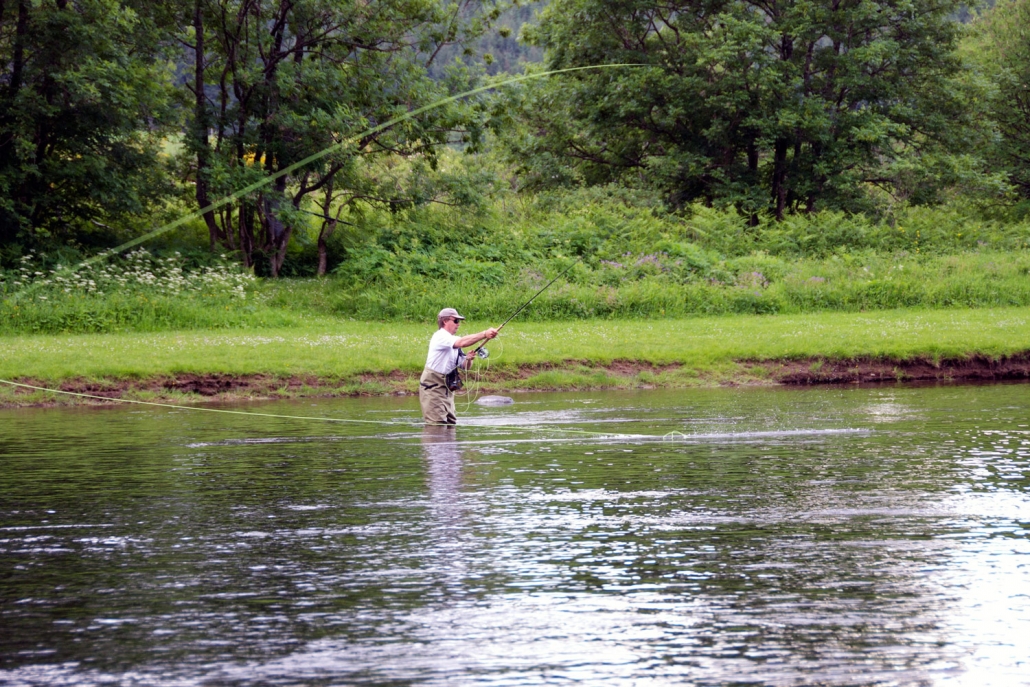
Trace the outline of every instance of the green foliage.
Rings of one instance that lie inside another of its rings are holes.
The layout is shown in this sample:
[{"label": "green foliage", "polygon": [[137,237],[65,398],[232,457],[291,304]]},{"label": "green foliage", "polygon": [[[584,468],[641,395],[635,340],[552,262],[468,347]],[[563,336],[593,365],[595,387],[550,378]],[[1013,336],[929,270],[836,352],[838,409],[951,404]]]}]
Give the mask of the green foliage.
[{"label": "green foliage", "polygon": [[974,29],[965,46],[968,59],[989,81],[993,87],[986,105],[987,113],[984,124],[997,129],[997,139],[988,152],[990,161],[1007,174],[1018,189],[1024,201],[1022,209],[1023,214],[1030,212],[1030,87],[1030,33],[1030,0],[1002,0],[983,13],[974,24]]},{"label": "green foliage", "polygon": [[[797,0],[656,3],[651,0],[574,0],[550,4],[528,38],[547,49],[547,66],[552,69],[606,63],[645,65],[631,68],[585,71],[512,89],[517,115],[499,106],[496,120],[527,188],[615,182],[658,189],[674,208],[697,202],[734,206],[750,218],[768,209],[780,220],[792,209],[867,209],[869,185],[933,196],[928,181],[949,182],[949,175],[934,168],[942,158],[971,150],[976,131],[968,117],[969,85],[957,77],[960,65],[954,51],[958,27],[952,19],[959,0],[915,0],[901,4],[880,0],[857,3]],[[921,183],[905,184],[913,166]],[[893,169],[902,158],[910,160],[907,169]]]},{"label": "green foliage", "polygon": [[579,260],[566,277],[542,295],[523,316],[529,319],[668,317],[688,314],[802,312],[825,309],[854,310],[915,306],[941,307],[1021,304],[1030,302],[1026,250],[1030,244],[1030,223],[1003,222],[965,214],[954,208],[903,207],[894,212],[891,222],[873,223],[863,216],[829,211],[790,217],[781,223],[766,219],[753,227],[733,209],[720,211],[699,206],[687,217],[602,199],[595,188],[546,199],[522,209],[480,214],[472,220],[461,212],[436,207],[389,217],[389,223],[348,249],[347,259],[336,269],[337,279],[325,283],[319,308],[338,315],[363,319],[424,319],[445,303],[455,304],[471,317],[499,320],[559,271]]},{"label": "green foliage", "polygon": [[170,120],[169,100],[172,72],[157,56],[160,28],[148,11],[148,4],[121,0],[24,0],[0,4],[0,241],[8,256],[36,246],[55,247],[73,242],[96,246],[109,245],[116,232],[108,223],[124,225],[126,219],[154,208],[152,201],[166,192],[170,181],[158,159],[161,127]]},{"label": "green foliage", "polygon": [[[564,265],[578,257],[590,274],[620,270],[619,279],[664,275],[682,282],[713,277],[728,258],[762,255],[785,259],[824,259],[832,255],[859,252],[929,254],[940,255],[982,250],[1022,250],[1030,246],[1030,223],[987,218],[956,207],[899,207],[887,221],[875,222],[863,215],[826,210],[808,215],[791,215],[779,223],[763,215],[756,227],[732,208],[721,210],[695,205],[686,213],[668,213],[644,204],[626,205],[621,197],[606,197],[596,188],[541,197],[536,202],[514,206],[497,204],[490,210],[474,214],[451,208],[424,208],[396,214],[370,213],[365,219],[363,238],[350,247],[336,273],[354,284],[388,283],[417,278],[440,278],[482,272],[484,285],[496,282],[496,268],[503,265],[506,283],[516,279],[522,268]],[[571,278],[580,279],[584,272],[576,271]]]},{"label": "green foliage", "polygon": [[35,285],[26,297],[4,303],[2,331],[91,331],[260,326],[262,322],[329,316],[367,320],[431,321],[433,314],[449,303],[476,320],[500,321],[562,269],[573,268],[519,317],[528,320],[591,318],[666,318],[695,314],[792,313],[832,310],[854,311],[903,307],[981,307],[1030,304],[1030,224],[986,218],[955,207],[900,207],[884,223],[835,211],[790,216],[780,223],[766,217],[755,227],[733,209],[719,210],[696,205],[688,215],[668,213],[645,202],[627,206],[623,195],[596,188],[540,197],[537,203],[483,205],[477,211],[443,206],[412,208],[395,212],[369,210],[338,237],[339,263],[330,279],[266,282],[228,268],[225,258],[204,265],[173,254],[158,258],[140,252],[110,266],[96,265],[74,277],[64,277],[54,260],[11,270],[0,281],[0,289],[10,293]]},{"label": "green foliage", "polygon": [[285,311],[274,311],[254,298],[255,278],[224,257],[204,259],[205,264],[197,265],[177,253],[161,258],[140,249],[123,258],[72,269],[45,256],[25,255],[17,268],[0,273],[0,294],[23,293],[23,297],[4,300],[0,305],[0,319],[3,332],[44,333],[134,331],[262,326],[282,326],[296,320]]},{"label": "green foliage", "polygon": [[[683,280],[671,262],[655,261],[655,273],[643,278],[638,267],[590,271],[576,283],[557,284],[538,298],[519,318],[538,321],[590,318],[618,319],[679,317],[690,315],[796,313],[830,310],[849,311],[889,309],[903,307],[988,307],[1030,304],[1030,280],[1026,279],[1030,262],[1003,252],[928,258],[909,256],[893,259],[871,254],[795,262],[759,255],[724,261],[710,271],[719,277]],[[324,300],[330,313],[365,320],[427,320],[444,304],[455,304],[466,316],[481,321],[499,321],[512,312],[538,285],[537,274],[527,270],[522,283],[491,288],[476,280],[427,280],[377,285],[357,291],[330,284],[339,290]]]},{"label": "green foliage", "polygon": [[[369,5],[328,0],[225,0],[194,0],[183,14],[182,41],[196,47],[187,51],[193,79],[182,89],[183,104],[189,107],[187,143],[179,160],[199,209],[265,177],[277,176],[276,181],[219,212],[205,214],[211,244],[239,252],[246,267],[265,262],[270,276],[280,275],[303,212],[314,212],[325,220],[315,241],[321,271],[327,261],[326,239],[357,205],[387,207],[394,211],[436,200],[438,190],[424,168],[437,169],[437,148],[448,142],[476,144],[481,136],[477,103],[452,101],[378,132],[363,133],[380,124],[469,88],[480,74],[453,60],[432,79],[428,71],[446,45],[468,45],[484,33],[503,7],[493,0],[463,3],[386,0]],[[284,169],[335,145],[332,153],[283,177]],[[407,176],[392,174],[399,158],[414,158]],[[455,203],[469,199],[455,192]]]}]

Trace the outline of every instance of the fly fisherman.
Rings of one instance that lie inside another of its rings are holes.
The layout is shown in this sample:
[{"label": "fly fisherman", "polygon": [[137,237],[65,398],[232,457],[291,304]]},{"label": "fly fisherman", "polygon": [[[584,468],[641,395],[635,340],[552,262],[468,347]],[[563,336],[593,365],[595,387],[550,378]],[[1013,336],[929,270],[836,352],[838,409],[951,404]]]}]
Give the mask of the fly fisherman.
[{"label": "fly fisherman", "polygon": [[419,395],[423,418],[426,423],[454,425],[457,420],[455,412],[454,394],[447,381],[447,376],[455,372],[459,365],[467,369],[475,356],[466,356],[461,349],[498,336],[498,329],[492,328],[474,334],[458,337],[456,333],[464,318],[453,308],[445,308],[439,312],[437,320],[439,329],[432,337],[430,341],[426,365],[420,379]]}]

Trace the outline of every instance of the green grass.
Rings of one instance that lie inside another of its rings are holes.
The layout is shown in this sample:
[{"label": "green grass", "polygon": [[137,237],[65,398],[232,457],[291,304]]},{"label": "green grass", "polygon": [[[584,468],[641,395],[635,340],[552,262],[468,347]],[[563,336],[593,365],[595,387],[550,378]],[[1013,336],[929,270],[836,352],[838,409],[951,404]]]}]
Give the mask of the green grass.
[{"label": "green grass", "polygon": [[[871,254],[835,256],[822,260],[787,261],[766,256],[752,256],[729,263],[721,277],[683,282],[673,275],[659,272],[632,279],[619,269],[606,277],[604,269],[584,272],[572,282],[562,279],[542,294],[520,317],[523,321],[558,321],[574,319],[679,319],[695,315],[754,314],[796,314],[829,311],[849,312],[902,308],[952,308],[1030,306],[1030,256],[1017,252],[921,257]],[[308,328],[345,317],[365,321],[429,322],[443,304],[452,304],[469,317],[498,322],[546,283],[542,275],[526,272],[499,286],[485,286],[470,280],[409,280],[391,284],[366,284],[356,289],[340,278],[252,282],[244,298],[217,289],[166,294],[159,289],[114,290],[99,295],[51,290],[44,300],[29,298],[0,302],[0,335],[26,333],[151,332],[185,330],[254,330]]]},{"label": "green grass", "polygon": [[[790,314],[914,308],[984,308],[1030,305],[1030,220],[989,220],[958,208],[903,208],[883,219],[829,212],[792,216],[780,223],[764,218],[755,228],[734,211],[695,207],[674,215],[650,206],[631,206],[589,192],[515,205],[493,204],[480,210],[430,207],[390,214],[371,213],[335,237],[331,255],[334,271],[328,278],[259,279],[239,267],[234,256],[216,256],[201,250],[136,252],[99,261],[72,273],[58,266],[77,262],[59,254],[29,254],[0,270],[0,335],[305,328],[326,317],[373,321],[425,322],[447,304],[476,319],[499,321],[565,267],[573,267],[520,316],[524,321],[663,318],[739,314]],[[299,242],[287,262],[301,260],[315,242]]]},{"label": "green grass", "polygon": [[[1030,257],[1021,253],[970,253],[917,259],[898,259],[878,254],[835,256],[827,260],[786,262],[759,255],[741,262],[725,278],[682,283],[664,274],[605,283],[557,282],[519,316],[524,320],[548,321],[577,319],[680,318],[696,315],[840,312],[902,308],[976,308],[1030,305]],[[429,321],[443,304],[454,304],[464,314],[478,319],[500,321],[545,282],[523,275],[501,286],[485,287],[472,281],[414,281],[391,285],[372,284],[354,291],[340,279],[295,279],[254,283],[243,300],[216,293],[115,293],[100,295],[51,293],[45,301],[30,299],[0,303],[0,335],[215,330],[255,330],[309,328],[346,317],[360,320]]]},{"label": "green grass", "polygon": [[[577,318],[680,318],[693,315],[797,313],[907,308],[958,308],[1030,305],[1030,257],[1021,252],[983,253],[942,256],[898,256],[872,253],[790,261],[765,255],[755,255],[720,263],[710,277],[698,278],[659,270],[638,274],[627,268],[578,269],[543,293],[524,314],[524,318],[538,321]],[[468,280],[411,280],[395,283],[366,285],[354,292],[336,279],[320,283],[298,282],[266,285],[267,302],[362,319],[415,320],[435,311],[438,303],[453,303],[468,316],[500,319],[547,282],[541,273],[528,270],[499,286],[484,286]],[[557,273],[558,265],[546,273]]]},{"label": "green grass", "polygon": [[[646,320],[591,320],[553,323],[513,322],[491,346],[490,367],[579,361],[598,365],[621,359],[686,365],[678,374],[687,383],[697,371],[723,371],[735,361],[787,359],[872,357],[901,360],[918,356],[949,358],[975,353],[998,356],[1030,349],[1030,307],[931,310],[909,309],[861,313],[829,313]],[[426,345],[434,326],[425,324],[328,321],[293,328],[238,331],[208,331],[42,336],[7,336],[0,338],[0,379],[30,378],[51,382],[72,378],[143,378],[180,374],[228,374],[309,375],[342,381],[362,373],[417,372],[424,365]],[[474,332],[493,323],[472,320],[461,331]],[[563,373],[576,377],[595,373],[575,371],[574,366]]]}]

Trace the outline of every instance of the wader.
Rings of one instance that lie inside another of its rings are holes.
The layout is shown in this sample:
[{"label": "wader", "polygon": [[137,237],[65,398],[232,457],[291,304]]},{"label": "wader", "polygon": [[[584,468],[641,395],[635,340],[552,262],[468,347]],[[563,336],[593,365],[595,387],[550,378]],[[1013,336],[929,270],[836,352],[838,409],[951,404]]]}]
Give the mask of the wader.
[{"label": "wader", "polygon": [[423,418],[426,423],[437,424],[456,424],[456,417],[454,395],[447,387],[444,375],[425,367],[420,379],[419,396]]}]

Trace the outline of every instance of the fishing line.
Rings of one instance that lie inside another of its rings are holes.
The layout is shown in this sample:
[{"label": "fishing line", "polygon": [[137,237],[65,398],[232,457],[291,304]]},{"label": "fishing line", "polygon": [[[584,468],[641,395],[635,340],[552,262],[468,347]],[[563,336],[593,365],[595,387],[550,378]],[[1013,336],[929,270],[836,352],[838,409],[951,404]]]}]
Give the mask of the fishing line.
[{"label": "fishing line", "polygon": [[[463,395],[467,397],[464,413],[470,409],[472,404],[478,400],[482,391],[483,380],[490,368],[491,361],[501,354],[493,354],[487,358],[483,358],[476,356],[473,360],[472,366],[469,370],[469,376],[470,382],[467,386],[467,391]],[[503,343],[497,340],[501,352],[503,353]]]},{"label": "fishing line", "polygon": [[[868,434],[872,430],[851,428],[827,429],[756,431],[739,433],[698,434],[690,435],[675,431],[659,435],[615,433],[573,429],[569,428],[508,425],[473,424],[460,426],[464,428],[483,428],[509,431],[522,429],[527,431],[575,434],[602,439],[615,439],[635,441],[689,442],[711,440],[754,440],[806,436],[860,434]],[[110,402],[140,405],[154,407],[232,415],[294,420],[389,426],[436,426],[455,427],[459,426],[411,421],[364,420],[348,418],[337,418],[321,416],[302,416],[231,410],[135,400],[65,391],[0,379],[0,383],[16,387],[51,393]],[[479,441],[467,441],[461,443],[518,443],[536,440],[504,439],[491,439]]]},{"label": "fishing line", "polygon": [[[113,399],[93,393],[82,393],[78,391],[68,391],[12,381],[7,379],[0,379],[0,384],[6,384],[17,387],[62,394],[81,399],[91,399],[113,403],[125,403],[156,408],[172,408],[176,410],[193,410],[206,413],[218,413],[226,415],[249,415],[253,417],[270,417],[287,420],[312,420],[324,422],[341,422],[353,424],[375,424],[391,426],[458,426],[453,424],[414,421],[406,422],[396,422],[389,420],[358,420],[350,418],[303,415],[283,415],[276,413],[258,413],[241,410],[227,410],[219,408],[206,408],[202,406],[182,406],[170,403],[159,403],[155,401],[138,401],[134,399]],[[610,433],[590,432],[583,430],[570,430],[560,427],[548,427],[546,432],[561,432],[567,434],[577,434],[595,437],[618,437],[631,438],[639,435],[619,435]],[[509,431],[519,427],[508,424],[476,424],[467,426],[485,427],[494,430],[504,430]],[[525,430],[532,432],[542,432],[537,428],[526,425]]]},{"label": "fishing line", "polygon": [[488,366],[489,362],[485,362],[480,365],[477,361],[473,361],[472,367],[468,370],[466,390],[462,395],[465,396],[466,402],[464,412],[468,411],[473,403],[478,400],[481,389],[483,372],[482,366]]},{"label": "fishing line", "polygon": [[[574,262],[563,270],[540,289],[517,309],[496,329],[498,333],[506,325],[560,278],[566,274],[581,261],[578,257]],[[487,359],[487,352],[485,348],[486,340],[478,346],[469,355],[473,356],[474,364],[476,358],[483,359]],[[466,406],[466,411],[471,406],[471,399]],[[480,381],[477,375],[476,382]]]},{"label": "fishing line", "polygon": [[366,424],[411,426],[417,422],[397,422],[381,420],[364,420],[324,417],[306,416],[297,416],[210,408],[198,406],[191,406],[118,398],[53,389],[0,379],[0,383],[16,387],[76,397],[100,400],[119,403],[125,403],[149,406],[226,414],[287,419]]},{"label": "fishing line", "polygon": [[[61,274],[67,276],[170,231],[261,189],[279,179],[344,148],[349,144],[446,104],[481,93],[508,85],[554,75],[599,69],[641,67],[647,65],[636,63],[618,63],[574,67],[518,76],[441,99],[435,102],[407,112],[345,139],[242,188],[192,213],[181,217],[116,247],[100,253],[72,267],[62,268]],[[116,398],[52,389],[5,380],[0,382],[11,386],[83,398],[141,405],[228,414],[278,418],[381,425],[412,424],[383,421],[317,417],[293,416],[207,408]],[[13,303],[43,287],[43,282],[37,282],[5,298]],[[556,277],[511,315],[500,327],[504,326],[561,276],[570,270],[572,265]],[[596,435],[600,433],[554,428],[554,431],[572,432]]]},{"label": "fishing line", "polygon": [[[286,167],[200,209],[84,261],[73,267],[65,268],[64,276],[71,275],[82,269],[181,226],[219,208],[242,198],[304,167],[346,147],[354,142],[444,105],[481,93],[508,85],[553,75],[597,69],[643,67],[648,65],[637,63],[618,63],[574,67],[518,76],[441,99],[433,103],[412,110],[343,140]],[[40,288],[41,282],[37,283],[12,295],[9,299],[14,302]]]}]

